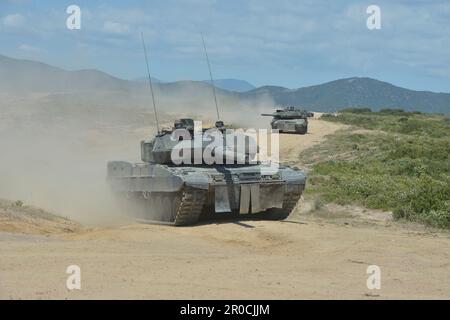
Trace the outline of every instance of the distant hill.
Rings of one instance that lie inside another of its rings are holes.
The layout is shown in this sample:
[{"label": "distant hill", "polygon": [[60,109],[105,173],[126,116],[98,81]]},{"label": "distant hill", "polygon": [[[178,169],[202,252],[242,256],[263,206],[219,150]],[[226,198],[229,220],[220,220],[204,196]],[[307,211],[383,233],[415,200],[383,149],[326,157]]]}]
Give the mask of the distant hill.
[{"label": "distant hill", "polygon": [[[133,80],[133,81],[140,82],[147,82],[148,80],[148,76],[144,76],[146,77],[141,77],[134,79]],[[152,82],[156,83],[160,83],[165,82],[157,78],[153,77],[150,78],[152,78]]]},{"label": "distant hill", "polygon": [[[88,92],[117,91],[124,91],[128,93],[139,92],[148,92],[148,88],[147,79],[141,78],[129,81],[118,78],[97,70],[87,70],[69,71],[43,63],[37,61],[16,59],[0,55],[0,93],[33,93],[37,92],[48,93],[65,93]],[[154,87],[164,93],[171,94],[190,93],[198,96],[206,94],[210,95],[210,84],[200,81],[184,81],[170,82],[166,83],[154,78],[155,82]],[[218,92],[226,95],[230,92],[219,89]]]},{"label": "distant hill", "polygon": [[[214,79],[214,85],[218,88],[229,91],[238,92],[243,92],[251,90],[257,88],[245,80],[233,79]],[[163,81],[157,78],[152,77],[152,83],[170,83],[170,81]],[[140,82],[147,82],[149,77],[140,77],[133,80],[135,81]],[[202,80],[202,82],[209,84],[212,82],[209,80]],[[183,81],[174,81],[177,82],[184,82],[189,80],[185,80]]]},{"label": "distant hill", "polygon": [[243,97],[250,98],[266,95],[274,99],[275,103],[281,105],[303,105],[317,111],[333,111],[348,107],[369,107],[374,110],[378,110],[382,108],[402,108],[409,111],[413,110],[434,113],[450,113],[450,93],[437,93],[426,91],[415,91],[395,86],[389,83],[367,78],[354,77],[352,78],[336,80],[319,85],[311,86],[292,90],[281,87],[269,86],[261,87],[242,94]]},{"label": "distant hill", "polygon": [[[398,87],[388,83],[369,78],[354,77],[332,81],[323,84],[295,89],[273,86],[265,86],[244,91],[254,86],[245,81],[233,79],[221,79],[215,80],[219,95],[245,100],[267,98],[279,105],[296,105],[303,106],[316,111],[333,111],[349,107],[367,107],[377,110],[384,108],[402,108],[408,111],[412,110],[433,113],[443,113],[450,114],[450,93],[437,93],[426,91],[416,91]],[[89,70],[69,71],[35,61],[15,59],[0,55],[0,93],[29,93],[36,92],[59,93],[117,91],[130,93],[148,90],[146,83],[142,81],[129,81],[117,78],[97,70]],[[163,93],[170,95],[182,94],[190,96],[200,97],[205,96],[210,98],[210,84],[200,81],[180,81],[169,83],[155,81],[155,87]]]},{"label": "distant hill", "polygon": [[[229,91],[240,92],[245,92],[257,88],[245,80],[233,79],[214,79],[214,83],[216,87]],[[210,84],[210,80],[204,80],[204,82],[206,82]]]},{"label": "distant hill", "polygon": [[39,62],[28,60],[19,60],[0,55],[0,92],[14,93],[33,92],[72,92],[97,90],[102,91],[106,91],[129,90],[129,82],[112,76],[97,70],[90,70],[68,71]]}]

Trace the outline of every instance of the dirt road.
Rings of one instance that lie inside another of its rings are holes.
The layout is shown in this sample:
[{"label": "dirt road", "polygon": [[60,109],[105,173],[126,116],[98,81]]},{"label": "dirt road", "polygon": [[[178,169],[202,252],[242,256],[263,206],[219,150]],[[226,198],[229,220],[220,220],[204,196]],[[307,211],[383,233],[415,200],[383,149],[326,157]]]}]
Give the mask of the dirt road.
[{"label": "dirt road", "polygon": [[[341,224],[325,220],[313,220],[299,214],[300,207],[293,219],[304,223],[260,221],[215,222],[192,227],[174,228],[170,227],[132,224],[119,227],[88,229],[63,229],[49,233],[37,228],[39,234],[25,234],[18,232],[18,222],[14,226],[15,234],[9,229],[1,229],[1,225],[9,215],[0,221],[0,299],[36,298],[41,299],[117,298],[186,299],[274,299],[323,298],[339,299],[450,298],[450,237],[448,233],[431,232],[419,227],[404,226],[396,223],[380,224]],[[310,134],[303,136],[283,135],[281,150],[285,160],[293,161],[300,150],[321,141],[325,135],[337,130],[340,126],[312,120]],[[81,267],[81,290],[66,290],[66,267],[74,264]],[[369,265],[378,265],[381,269],[381,290],[369,290],[366,285],[368,275],[366,271]]]},{"label": "dirt road", "polygon": [[[33,298],[53,299],[102,298],[201,299],[247,299],[348,298],[365,299],[376,295],[382,298],[450,298],[449,272],[450,268],[449,237],[433,234],[425,234],[387,228],[357,228],[315,223],[301,224],[281,222],[246,221],[239,223],[212,224],[186,228],[176,228],[142,225],[133,225],[112,229],[106,229],[56,237],[4,234],[0,234],[0,299]],[[81,267],[82,290],[68,291],[65,287],[67,275],[64,270],[73,263]],[[373,263],[381,267],[381,290],[369,291],[366,286],[366,268]]]},{"label": "dirt road", "polygon": [[335,131],[348,127],[339,123],[328,122],[315,119],[309,120],[308,133],[304,135],[290,134],[280,134],[280,158],[283,163],[298,165],[298,157],[301,152],[323,141],[327,135],[333,134]]}]

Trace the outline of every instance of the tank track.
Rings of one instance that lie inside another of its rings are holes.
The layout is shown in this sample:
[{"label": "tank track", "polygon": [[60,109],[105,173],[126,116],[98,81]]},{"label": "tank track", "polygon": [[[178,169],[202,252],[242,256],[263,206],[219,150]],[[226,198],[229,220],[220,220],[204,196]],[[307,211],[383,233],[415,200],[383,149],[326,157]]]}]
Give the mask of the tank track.
[{"label": "tank track", "polygon": [[[142,219],[136,219],[138,222],[150,224],[181,226],[191,225],[198,222],[202,213],[206,201],[207,191],[190,187],[185,187],[182,192],[180,201],[173,221],[165,221]],[[283,201],[282,208],[272,209],[261,215],[271,220],[282,220],[287,218],[293,210],[300,199],[302,193],[291,192],[285,193]]]},{"label": "tank track", "polygon": [[[163,210],[165,218],[154,220],[141,217],[134,217],[134,220],[141,223],[158,225],[181,226],[194,224],[198,221],[206,200],[206,190],[197,189],[189,187],[185,187],[180,193],[179,195],[170,195],[170,200],[176,207],[172,210],[172,214],[168,214],[167,210],[171,210],[170,208],[164,206]],[[152,199],[156,201],[157,197]],[[168,217],[168,220],[164,219]]]},{"label": "tank track", "polygon": [[300,199],[302,193],[289,192],[291,193],[286,193],[284,196],[282,209],[289,215],[293,210]]},{"label": "tank track", "polygon": [[202,211],[206,198],[206,190],[197,189],[193,188],[186,187],[183,192],[183,194],[173,225],[178,226],[188,225],[193,224],[197,222]]},{"label": "tank track", "polygon": [[271,209],[265,214],[265,218],[269,219],[270,220],[283,220],[289,217],[289,216],[293,210],[300,199],[302,193],[289,192],[284,195],[283,204],[282,203],[282,208],[277,208]]}]

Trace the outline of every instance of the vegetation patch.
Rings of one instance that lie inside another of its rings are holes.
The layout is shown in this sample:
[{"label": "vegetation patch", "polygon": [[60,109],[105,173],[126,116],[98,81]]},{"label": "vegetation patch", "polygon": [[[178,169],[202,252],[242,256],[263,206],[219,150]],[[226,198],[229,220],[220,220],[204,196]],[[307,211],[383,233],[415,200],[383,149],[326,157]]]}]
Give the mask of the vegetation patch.
[{"label": "vegetation patch", "polygon": [[[313,165],[310,175],[308,193],[319,195],[323,201],[341,204],[357,204],[372,208],[392,211],[394,218],[421,222],[435,227],[450,228],[450,123],[448,117],[440,115],[429,115],[394,111],[370,112],[342,112],[337,116],[324,116],[325,120],[353,125],[352,129],[339,132],[333,135],[324,143],[302,155],[304,162],[307,158],[322,159]],[[373,130],[369,133],[359,133],[361,128]]]}]

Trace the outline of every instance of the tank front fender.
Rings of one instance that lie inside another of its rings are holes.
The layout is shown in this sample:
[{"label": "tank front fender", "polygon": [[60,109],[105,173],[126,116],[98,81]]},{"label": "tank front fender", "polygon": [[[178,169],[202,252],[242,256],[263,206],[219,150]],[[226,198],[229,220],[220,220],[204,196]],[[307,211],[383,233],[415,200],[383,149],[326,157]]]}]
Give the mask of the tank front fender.
[{"label": "tank front fender", "polygon": [[175,192],[181,189],[183,184],[183,180],[179,177],[163,176],[164,177],[148,176],[141,177],[137,176],[129,176],[127,177],[109,177],[108,179],[113,191],[120,192]]},{"label": "tank front fender", "polygon": [[204,174],[190,174],[184,177],[185,185],[194,188],[208,190],[209,188],[209,176]]},{"label": "tank front fender", "polygon": [[289,184],[301,184],[305,185],[306,181],[307,178],[305,173],[301,171],[298,171],[290,169],[284,169],[286,170],[281,170],[281,175],[283,179],[284,180]]}]

